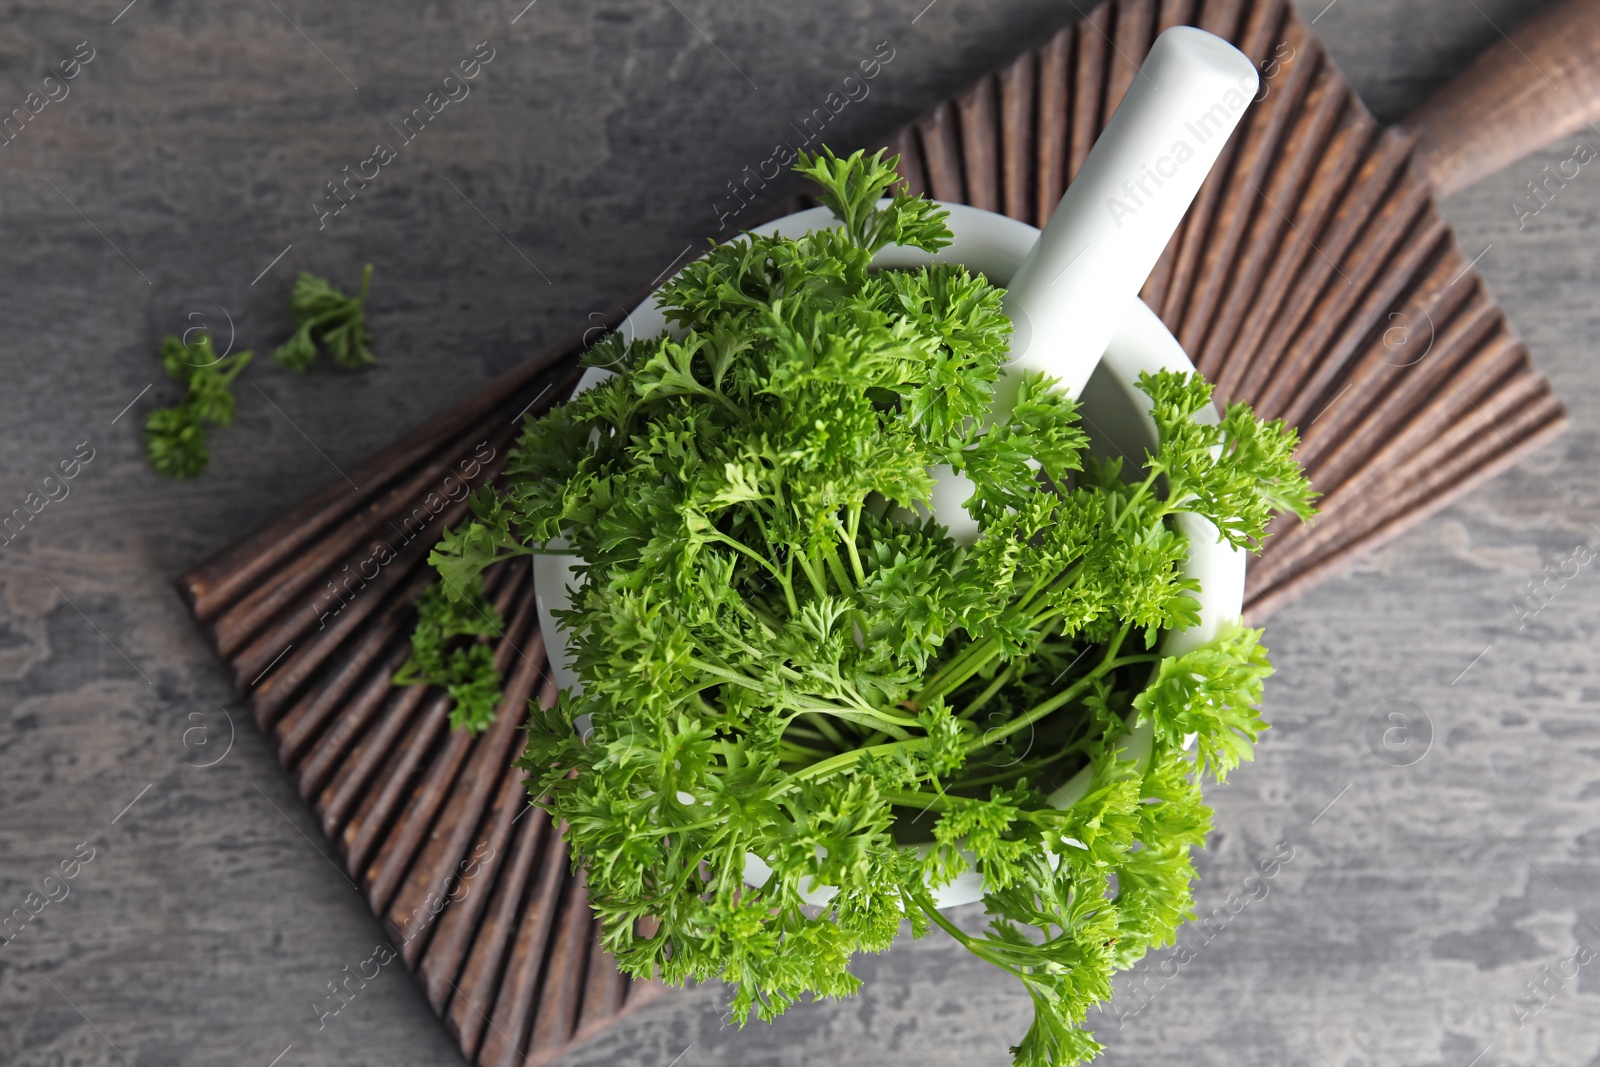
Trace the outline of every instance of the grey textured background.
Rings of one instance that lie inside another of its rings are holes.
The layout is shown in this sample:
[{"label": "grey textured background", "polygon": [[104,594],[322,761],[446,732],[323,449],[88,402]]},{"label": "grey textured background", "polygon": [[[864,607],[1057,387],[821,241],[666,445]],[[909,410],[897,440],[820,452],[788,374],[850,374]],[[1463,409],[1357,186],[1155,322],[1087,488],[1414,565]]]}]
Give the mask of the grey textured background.
[{"label": "grey textured background", "polygon": [[[0,512],[14,507],[82,441],[95,449],[90,465],[0,556],[0,913],[15,907],[83,841],[96,850],[69,890],[0,952],[0,1062],[38,1064],[455,1064],[460,1059],[409,977],[394,964],[319,1033],[313,1001],[380,939],[366,905],[314,850],[321,839],[173,594],[169,579],[573,325],[658,273],[716,225],[712,201],[882,40],[895,57],[829,134],[841,147],[894,127],[1072,16],[1071,4],[1043,0],[856,0],[600,0],[518,0],[318,4],[300,0],[94,0],[85,4],[7,3],[0,43],[0,110],[15,106],[84,39],[98,54],[0,157]],[[1277,664],[1259,758],[1213,794],[1219,828],[1201,862],[1201,909],[1218,907],[1280,840],[1294,851],[1267,891],[1212,934],[1186,933],[1194,953],[1142,1008],[1127,984],[1097,1025],[1111,1064],[1568,1065],[1600,1063],[1600,960],[1591,961],[1520,1026],[1511,1003],[1582,942],[1600,952],[1600,676],[1595,671],[1600,564],[1590,562],[1520,631],[1512,604],[1528,580],[1600,540],[1596,337],[1600,176],[1587,170],[1520,232],[1508,204],[1518,185],[1570,152],[1563,146],[1517,166],[1444,205],[1469,257],[1492,245],[1479,264],[1574,416],[1568,436],[1298,604],[1268,627]],[[800,1007],[771,1027],[723,1028],[717,988],[661,1001],[569,1059],[574,1064],[1002,1064],[1028,1018],[1021,990],[937,935],[860,963],[862,998]],[[1496,0],[1317,0],[1301,7],[1378,115],[1398,118],[1536,4]],[[165,484],[141,463],[143,414],[175,395],[154,354],[161,336],[225,317],[260,355],[203,479]],[[350,282],[368,259],[378,265],[371,306],[382,364],[367,374],[290,377],[265,359],[283,332],[285,291],[297,268]],[[451,106],[321,233],[311,202],[483,40],[496,51],[466,100]],[[1431,721],[1432,747],[1411,767],[1385,765],[1366,740],[1369,717],[1411,708]]]}]

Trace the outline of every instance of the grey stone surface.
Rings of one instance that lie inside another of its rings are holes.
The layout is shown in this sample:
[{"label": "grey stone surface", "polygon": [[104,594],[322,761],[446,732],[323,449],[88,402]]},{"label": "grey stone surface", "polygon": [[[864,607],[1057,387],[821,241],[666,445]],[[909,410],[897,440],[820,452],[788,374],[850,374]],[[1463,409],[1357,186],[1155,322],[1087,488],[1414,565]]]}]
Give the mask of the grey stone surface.
[{"label": "grey stone surface", "polygon": [[[169,579],[661,270],[717,225],[714,198],[882,40],[895,57],[829,133],[841,146],[895,126],[1071,16],[1071,5],[1040,0],[840,0],[716,5],[699,0],[308,4],[304,1],[97,0],[88,4],[7,4],[0,42],[0,109],[17,105],[84,40],[95,57],[0,155],[0,450],[0,511],[15,507],[84,442],[94,458],[0,555],[0,912],[20,906],[60,864],[94,852],[30,925],[0,949],[0,1062],[35,1064],[455,1064],[459,1058],[410,978],[393,965],[321,1030],[312,1003],[381,936],[361,899],[317,850],[323,842],[172,592]],[[1600,540],[1596,338],[1600,177],[1587,169],[1522,230],[1508,205],[1516,187],[1569,148],[1555,148],[1447,202],[1444,210],[1520,329],[1574,416],[1570,434],[1290,609],[1268,627],[1280,674],[1269,684],[1270,731],[1255,762],[1213,793],[1219,828],[1201,862],[1203,911],[1246,889],[1260,899],[1183,936],[1193,955],[1143,966],[1097,1023],[1108,1067],[1147,1063],[1442,1067],[1600,1064],[1600,960],[1585,965],[1520,1025],[1512,1005],[1582,944],[1600,951],[1599,574],[1590,562],[1520,629],[1514,604],[1526,582]],[[1028,1019],[1023,993],[945,939],[933,936],[861,962],[863,997],[796,1008],[773,1026],[722,1027],[715,988],[660,1002],[568,1059],[572,1064],[1001,1064]],[[1533,5],[1507,0],[1314,0],[1301,8],[1380,116],[1399,117]],[[140,419],[174,395],[154,353],[162,335],[225,319],[259,358],[204,478],[180,486],[159,481],[141,463]],[[352,377],[322,367],[300,380],[268,364],[293,271],[307,267],[349,283],[367,260],[378,265],[371,304],[382,365]],[[312,204],[484,40],[494,52],[466,99],[451,104],[323,231]],[[1367,740],[1369,718],[1420,708],[1431,724],[1431,748],[1409,767],[1381,762]],[[1268,882],[1244,881],[1280,841],[1293,855]]]}]

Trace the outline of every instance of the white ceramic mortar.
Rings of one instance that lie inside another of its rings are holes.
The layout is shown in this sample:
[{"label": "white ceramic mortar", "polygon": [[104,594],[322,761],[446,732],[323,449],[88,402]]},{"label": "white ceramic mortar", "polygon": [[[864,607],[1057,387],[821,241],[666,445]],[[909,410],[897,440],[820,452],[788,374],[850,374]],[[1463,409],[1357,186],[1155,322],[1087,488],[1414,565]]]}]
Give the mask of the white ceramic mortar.
[{"label": "white ceramic mortar", "polygon": [[[1043,232],[1022,222],[964,205],[945,203],[953,243],[935,254],[902,247],[884,249],[873,261],[878,267],[916,267],[935,262],[960,263],[1008,290],[1004,308],[1015,324],[1008,369],[1042,371],[1061,379],[1063,389],[1081,399],[1084,422],[1098,453],[1125,456],[1125,469],[1135,469],[1156,438],[1147,400],[1134,384],[1142,371],[1194,369],[1173,335],[1136,295],[1175,230],[1258,86],[1250,60],[1220,38],[1186,26],[1164,31]],[[1178,521],[1190,547],[1184,573],[1200,582],[1198,623],[1166,635],[1161,651],[1178,655],[1208,641],[1241,615],[1246,553],[1219,540],[1215,527],[1204,519],[1184,514]],[[539,620],[558,687],[579,687],[552,612],[568,608],[575,556],[542,554],[533,563]],[[931,511],[959,542],[971,543],[978,531],[960,504],[971,494],[970,482],[946,468],[938,468]],[[796,237],[837,224],[828,208],[814,208],[754,229],[758,235]],[[659,289],[629,316],[621,328],[626,339],[651,338],[669,330],[656,301]],[[934,894],[940,908],[969,903],[982,898],[982,876],[971,869]],[[1087,768],[1052,793],[1051,803],[1066,808],[1088,790]],[[1150,750],[1149,724],[1129,730],[1123,752],[1138,759]],[[1018,377],[1004,373],[997,387],[996,418],[1010,410]],[[771,873],[761,858],[748,854],[744,879],[757,886]],[[611,373],[591,367],[575,389],[588,389]],[[834,894],[828,886],[813,886],[807,898],[822,904]]]},{"label": "white ceramic mortar", "polygon": [[[1147,414],[1149,402],[1135,385],[1139,372],[1160,370],[1190,371],[1194,367],[1172,335],[1147,305],[1135,300],[1084,389],[1080,400],[1099,452],[1124,455],[1132,467],[1155,442],[1155,428]],[[931,262],[955,262],[981,272],[997,285],[1005,286],[1039,237],[1037,228],[994,213],[952,203],[944,205],[954,241],[935,255],[904,248],[886,249],[874,262],[886,266],[916,266]],[[1177,655],[1209,640],[1240,616],[1244,589],[1245,553],[1220,540],[1209,521],[1185,514],[1179,521],[1191,547],[1184,574],[1200,581],[1198,625],[1168,634],[1162,651]],[[561,688],[578,685],[551,612],[568,608],[574,556],[543,554],[534,557],[534,578],[540,627],[545,634],[553,677]],[[760,235],[798,236],[836,223],[826,208],[813,208],[754,229]],[[621,329],[627,337],[654,337],[666,331],[667,324],[653,294],[629,316]],[[982,897],[982,876],[972,870],[935,894],[940,907],[969,903]],[[1087,791],[1087,775],[1080,775],[1057,790],[1051,801],[1065,807]],[[1139,755],[1150,743],[1147,727],[1129,736],[1129,755]],[[751,856],[746,867],[746,879],[758,885],[768,872],[758,858]],[[608,376],[609,372],[591,367],[577,385],[580,392]],[[825,886],[813,893],[819,903],[832,894]]]}]

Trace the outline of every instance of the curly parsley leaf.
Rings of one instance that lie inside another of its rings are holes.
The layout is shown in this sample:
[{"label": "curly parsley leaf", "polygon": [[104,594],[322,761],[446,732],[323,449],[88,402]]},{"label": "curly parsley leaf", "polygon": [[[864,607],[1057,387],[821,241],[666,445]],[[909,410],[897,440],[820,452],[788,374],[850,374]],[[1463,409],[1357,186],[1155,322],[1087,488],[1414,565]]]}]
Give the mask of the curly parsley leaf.
[{"label": "curly parsley leaf", "polygon": [[1260,544],[1273,512],[1288,511],[1305,521],[1312,519],[1315,495],[1293,455],[1299,437],[1281,421],[1258,421],[1245,403],[1230,404],[1220,424],[1195,418],[1210,407],[1212,386],[1199,376],[1164,371],[1140,374],[1139,386],[1152,400],[1151,414],[1162,437],[1162,455],[1150,459],[1149,469],[1175,479],[1171,492],[1188,509],[1210,519],[1229,542],[1240,547]]},{"label": "curly parsley leaf", "polygon": [[1162,658],[1155,678],[1132,701],[1137,712],[1153,721],[1157,735],[1166,743],[1180,745],[1190,734],[1197,738],[1196,770],[1221,780],[1242,761],[1252,760],[1252,746],[1266,726],[1258,710],[1263,680],[1273,672],[1259,639],[1262,631],[1234,626],[1208,644],[1180,656]]},{"label": "curly parsley leaf", "polygon": [[337,363],[348,369],[358,369],[375,363],[370,347],[372,338],[363,307],[370,285],[373,265],[367,264],[363,270],[360,288],[355,297],[348,296],[336,289],[324,278],[303,271],[299,273],[290,295],[290,308],[297,324],[296,332],[274,351],[273,359],[282,365],[299,373],[307,370],[321,351],[326,351]]},{"label": "curly parsley leaf", "polygon": [[202,472],[210,459],[206,444],[209,428],[230,426],[234,415],[233,381],[254,356],[249,350],[218,358],[208,333],[201,330],[190,345],[171,335],[162,344],[162,361],[168,375],[185,383],[186,393],[180,404],[150,412],[145,421],[147,460],[158,473],[171,478],[193,478]]},{"label": "curly parsley leaf", "polygon": [[395,685],[431,684],[445,687],[452,701],[451,726],[477,735],[491,724],[501,700],[501,683],[491,646],[477,641],[461,642],[459,637],[498,637],[503,628],[497,611],[484,595],[476,574],[466,585],[453,586],[443,581],[427,588],[417,602],[419,616],[411,637],[412,653],[391,678]]},{"label": "curly parsley leaf", "polygon": [[[802,154],[795,171],[814,180],[821,188],[818,198],[841,221],[843,233],[854,246],[871,254],[889,245],[911,246],[932,252],[949,244],[952,239],[943,221],[948,213],[923,197],[909,195],[903,189],[904,181],[894,169],[899,157],[885,158],[885,149],[868,156],[861,149],[842,160],[824,145],[819,155]],[[879,206],[879,200],[894,186],[901,186],[887,205]]]}]

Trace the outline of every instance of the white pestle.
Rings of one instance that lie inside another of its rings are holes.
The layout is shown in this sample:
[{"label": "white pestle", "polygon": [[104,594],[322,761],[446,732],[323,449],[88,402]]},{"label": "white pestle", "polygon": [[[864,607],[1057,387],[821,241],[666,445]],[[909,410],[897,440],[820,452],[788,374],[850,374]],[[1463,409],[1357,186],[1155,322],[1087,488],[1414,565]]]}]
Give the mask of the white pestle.
[{"label": "white pestle", "polygon": [[[1141,70],[1007,290],[1004,309],[1020,325],[1011,347],[1008,371],[1036,370],[1055,375],[1067,393],[1078,396],[1258,88],[1255,68],[1244,54],[1214,34],[1182,25],[1158,36]],[[1004,410],[1013,402],[1018,376],[1009,372],[997,394],[997,406]]]},{"label": "white pestle", "polygon": [[[1179,26],[1163,32],[1033,248],[1009,283],[1004,307],[1014,324],[1008,371],[1036,370],[1057,377],[1067,393],[1077,397],[1124,321],[1141,288],[1257,90],[1258,76],[1248,57],[1221,38],[1193,27]],[[551,609],[565,610],[577,556],[540,553],[533,562],[538,620],[546,638],[551,671],[558,688],[581,688]],[[931,512],[960,544],[975,541],[978,528],[962,506],[972,493],[971,482],[944,465],[936,467]],[[1020,375],[1004,372],[996,388],[995,415],[1003,416],[1013,405]],[[592,367],[576,386],[578,393],[611,375]],[[893,266],[895,249],[887,249],[878,258]]]},{"label": "white pestle", "polygon": [[[1179,26],[1163,32],[1028,256],[1008,286],[1003,308],[1014,323],[1009,359],[996,388],[994,415],[1003,417],[1014,404],[1023,371],[1039,371],[1059,379],[1063,391],[1078,397],[1256,92],[1259,78],[1249,58],[1223,39],[1195,27]],[[961,544],[975,541],[978,528],[961,506],[974,489],[967,479],[942,465],[934,469],[937,479],[930,510]]]}]

